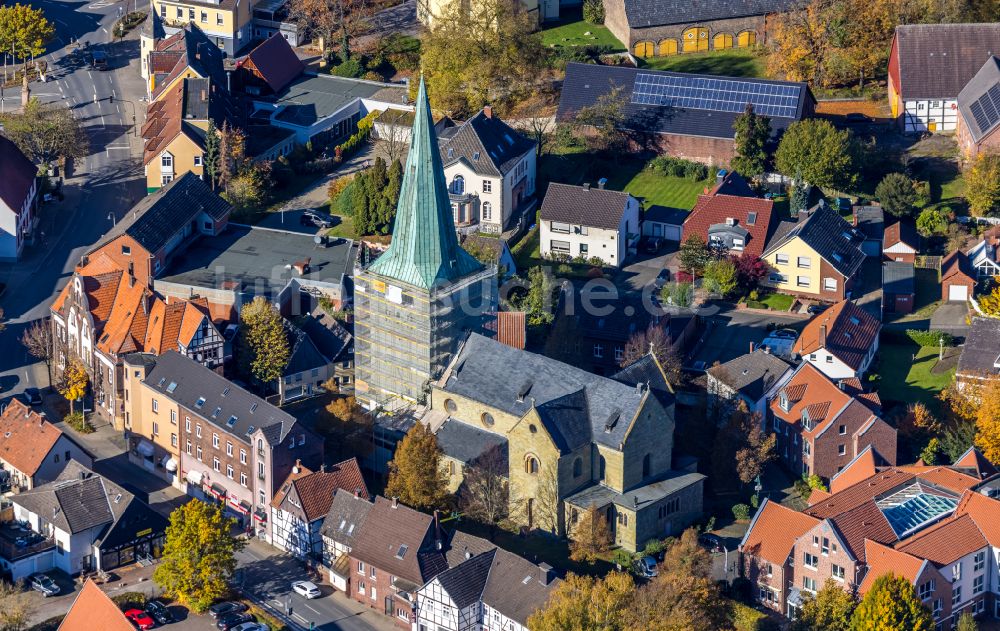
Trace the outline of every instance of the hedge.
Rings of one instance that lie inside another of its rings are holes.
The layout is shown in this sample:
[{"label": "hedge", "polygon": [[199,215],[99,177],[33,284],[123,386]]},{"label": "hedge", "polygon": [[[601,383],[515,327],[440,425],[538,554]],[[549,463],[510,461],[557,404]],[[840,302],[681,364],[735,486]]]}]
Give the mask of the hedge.
[{"label": "hedge", "polygon": [[954,346],[955,341],[953,336],[947,332],[926,330],[908,329],[905,333],[908,338],[921,347],[938,347],[943,341],[943,345],[949,347]]},{"label": "hedge", "polygon": [[147,603],[148,598],[147,595],[141,592],[124,592],[111,597],[111,600],[123,610],[134,608],[143,609]]},{"label": "hedge", "polygon": [[763,631],[775,628],[773,622],[769,620],[767,615],[747,605],[737,602],[730,602],[730,621],[735,631]]}]

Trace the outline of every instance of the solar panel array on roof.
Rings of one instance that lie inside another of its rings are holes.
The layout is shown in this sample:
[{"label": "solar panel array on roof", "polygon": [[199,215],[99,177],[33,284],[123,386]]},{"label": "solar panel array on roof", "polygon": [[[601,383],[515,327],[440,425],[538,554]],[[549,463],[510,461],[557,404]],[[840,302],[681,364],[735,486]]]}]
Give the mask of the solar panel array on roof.
[{"label": "solar panel array on roof", "polygon": [[927,523],[954,511],[958,503],[956,498],[946,497],[925,492],[919,484],[914,484],[875,502],[878,506],[898,537],[902,538]]},{"label": "solar panel array on roof", "polygon": [[986,131],[993,127],[1000,119],[1000,84],[996,84],[985,93],[969,107],[981,131]]},{"label": "solar panel array on roof", "polygon": [[631,103],[641,105],[656,105],[737,113],[743,111],[748,103],[753,104],[755,112],[761,115],[788,118],[796,116],[802,86],[702,77],[639,73],[635,79]]}]

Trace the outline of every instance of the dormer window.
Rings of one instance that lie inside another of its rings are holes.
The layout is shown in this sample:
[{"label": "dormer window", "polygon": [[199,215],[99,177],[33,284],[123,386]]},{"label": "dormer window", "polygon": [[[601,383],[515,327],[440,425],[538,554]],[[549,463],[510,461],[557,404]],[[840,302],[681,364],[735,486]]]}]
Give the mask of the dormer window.
[{"label": "dormer window", "polygon": [[790,411],[791,404],[786,391],[783,390],[779,395],[779,405],[782,410],[786,412]]},{"label": "dormer window", "polygon": [[807,409],[803,409],[801,419],[803,427],[808,431],[812,429],[812,423]]}]

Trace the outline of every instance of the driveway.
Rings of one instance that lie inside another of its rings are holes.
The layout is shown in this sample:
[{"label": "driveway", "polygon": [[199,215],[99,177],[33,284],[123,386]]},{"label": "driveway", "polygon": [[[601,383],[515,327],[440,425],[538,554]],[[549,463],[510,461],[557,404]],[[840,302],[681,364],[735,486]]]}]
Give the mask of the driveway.
[{"label": "driveway", "polygon": [[882,300],[883,296],[882,281],[882,268],[881,261],[876,257],[867,257],[863,263],[858,275],[857,282],[851,295],[856,298],[856,304],[877,319],[882,320]]},{"label": "driveway", "polygon": [[777,328],[790,328],[800,332],[810,317],[806,315],[737,310],[727,305],[722,307],[726,310],[709,317],[705,317],[705,328],[690,357],[686,367],[696,370],[704,370],[712,366],[715,362],[724,363],[749,352],[751,343],[757,345],[766,337],[770,330]]},{"label": "driveway", "polygon": [[960,337],[964,338],[968,333],[969,327],[965,320],[969,314],[969,310],[968,305],[964,302],[944,302],[935,310],[930,320],[930,329],[947,332],[956,337]]},{"label": "driveway", "polygon": [[619,287],[627,287],[629,291],[639,292],[652,283],[661,270],[666,267],[671,269],[672,274],[677,272],[676,255],[679,243],[667,241],[659,254],[651,255],[641,252],[638,256],[616,273],[614,280],[615,285]]}]

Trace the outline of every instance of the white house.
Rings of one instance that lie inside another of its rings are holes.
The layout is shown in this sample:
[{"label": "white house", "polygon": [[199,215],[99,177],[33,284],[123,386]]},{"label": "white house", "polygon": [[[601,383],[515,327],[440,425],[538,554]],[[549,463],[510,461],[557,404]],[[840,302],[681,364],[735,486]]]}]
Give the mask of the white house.
[{"label": "white house", "polygon": [[508,631],[528,631],[527,620],[530,615],[544,606],[550,594],[561,581],[553,577],[552,568],[546,564],[538,565],[500,548],[494,548],[478,554],[466,553],[465,559],[438,575],[419,589],[416,594],[416,617],[412,631],[479,631],[485,629],[494,629]]},{"label": "white house", "polygon": [[516,224],[533,205],[536,179],[536,143],[518,132],[494,115],[489,105],[462,124],[441,129],[438,133],[440,151],[456,226],[478,225],[482,232],[500,233]]},{"label": "white house", "polygon": [[351,574],[350,553],[355,539],[362,530],[373,503],[359,492],[355,492],[339,489],[335,494],[328,513],[325,518],[321,529],[322,547],[322,563],[328,569],[330,582],[338,590],[347,593],[349,579]]},{"label": "white house", "polygon": [[15,489],[29,490],[40,484],[53,480],[60,474],[68,462],[76,460],[88,467],[92,466],[92,457],[54,425],[19,400],[14,397],[0,415],[0,469],[9,473],[9,485]]},{"label": "white house", "polygon": [[[793,373],[792,368],[787,362],[762,345],[759,349],[710,368],[706,371],[707,381],[706,387],[710,403],[713,408],[721,411],[742,401],[750,412],[766,418],[767,401],[787,382]],[[721,423],[728,419],[727,414],[725,418],[719,418]]]},{"label": "white house", "polygon": [[848,299],[836,304],[817,316],[807,324],[793,347],[793,353],[807,360],[832,380],[860,377],[865,373],[873,360],[878,347],[881,324],[876,318]]},{"label": "white house", "polygon": [[620,267],[630,254],[635,253],[640,233],[638,200],[627,193],[592,187],[588,184],[581,186],[550,183],[540,213],[540,253],[546,257],[589,260],[598,259],[606,266]]},{"label": "white house", "polygon": [[16,261],[20,256],[26,239],[30,234],[34,225],[37,194],[37,170],[33,163],[7,138],[0,136],[0,213],[0,261]]},{"label": "white house", "polygon": [[299,558],[310,557],[319,560],[323,555],[323,544],[321,529],[338,490],[342,489],[368,499],[368,492],[355,458],[333,465],[330,469],[313,472],[297,463],[274,497],[271,503],[272,545]]}]

